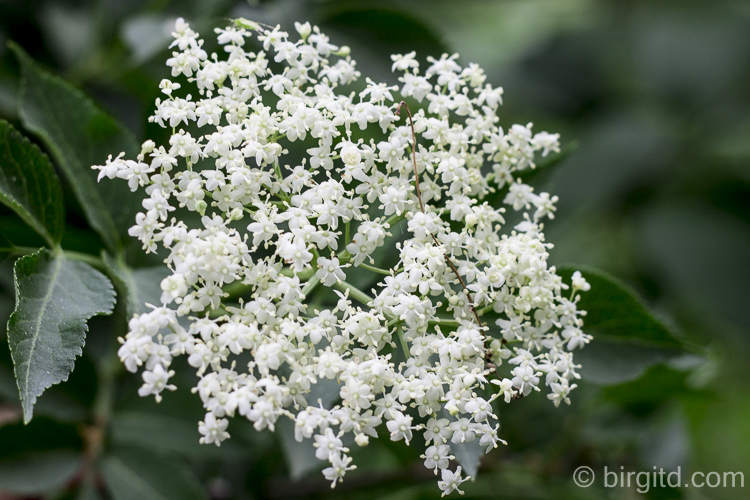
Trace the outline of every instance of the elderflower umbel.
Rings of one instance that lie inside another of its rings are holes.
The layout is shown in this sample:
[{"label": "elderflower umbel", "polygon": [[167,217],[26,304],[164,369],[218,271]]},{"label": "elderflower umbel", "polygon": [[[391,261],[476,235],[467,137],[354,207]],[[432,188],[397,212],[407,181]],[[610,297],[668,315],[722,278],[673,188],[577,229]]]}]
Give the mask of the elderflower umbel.
[{"label": "elderflower umbel", "polygon": [[[185,355],[201,379],[194,389],[207,411],[199,426],[202,443],[219,445],[228,437],[229,418],[239,415],[251,421],[256,429],[274,429],[280,417],[293,420],[295,440],[311,442],[317,458],[331,464],[322,472],[334,487],[354,466],[345,442],[366,446],[382,425],[394,441],[425,439],[425,466],[440,474],[439,486],[447,495],[465,482],[460,465],[450,471],[455,445],[476,440],[488,452],[501,442],[494,406],[548,388],[548,398],[556,405],[566,402],[578,376],[571,352],[587,343],[576,293],[590,288],[579,272],[573,275],[571,293],[547,261],[550,244],[544,240],[542,219],[553,217],[557,198],[526,185],[518,174],[536,168],[535,158],[559,151],[558,134],[533,133],[531,124],[500,128],[497,113],[504,91],[488,84],[480,66],[460,67],[456,55],[431,58],[423,74],[415,53],[391,56],[400,87],[371,81],[358,94],[351,89],[360,74],[347,48],[334,45],[315,25],[295,23],[298,37],[242,19],[216,32],[224,54],[207,54],[199,37],[182,18],[175,25],[172,57],[166,62],[177,81],[163,80],[152,121],[174,131],[167,145],[146,141],[136,160],[109,157],[98,178],[123,179],[133,191],[145,188],[143,207],[130,231],[148,253],[164,247],[172,274],[161,282],[161,305],[132,318],[118,355],[131,373],[143,367],[141,396],[154,395],[159,400],[175,371],[168,370],[174,357]],[[372,296],[345,281],[351,265],[385,275]],[[317,287],[336,288],[337,306],[319,311],[306,305]],[[393,269],[374,268],[373,252],[387,243],[400,257]],[[309,396],[317,384],[333,384],[339,402],[327,407]],[[301,142],[307,155],[298,165],[285,165],[287,149]],[[506,208],[520,213],[524,221],[504,232]],[[405,238],[397,244],[388,229],[406,219]],[[241,288],[245,301],[231,302],[226,285]],[[201,224],[190,223],[175,216],[186,211],[197,212]],[[253,361],[238,367],[238,356],[248,351]],[[399,100],[427,106],[413,112]]]}]

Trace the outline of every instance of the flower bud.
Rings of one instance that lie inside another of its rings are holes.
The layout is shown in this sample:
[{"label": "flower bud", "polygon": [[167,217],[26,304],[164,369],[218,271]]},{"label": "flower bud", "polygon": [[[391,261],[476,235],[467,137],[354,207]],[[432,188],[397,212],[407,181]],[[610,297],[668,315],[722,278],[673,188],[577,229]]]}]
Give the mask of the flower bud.
[{"label": "flower bud", "polygon": [[230,220],[239,220],[243,218],[243,210],[241,207],[237,207],[230,212],[229,216]]},{"label": "flower bud", "polygon": [[334,52],[334,55],[341,56],[339,57],[344,57],[348,56],[351,52],[351,50],[349,46],[341,46],[338,51]]},{"label": "flower bud", "polygon": [[300,22],[295,22],[294,25],[302,40],[306,40],[309,35],[310,35],[311,31],[311,26],[309,22],[305,22],[304,24],[298,23]]},{"label": "flower bud", "polygon": [[206,202],[202,200],[198,200],[195,204],[195,209],[201,216],[205,216],[205,211],[207,207],[207,203]]},{"label": "flower bud", "polygon": [[365,446],[369,444],[369,437],[366,435],[362,433],[356,435],[355,440],[356,444],[361,447]]},{"label": "flower bud", "polygon": [[260,26],[256,23],[245,18],[239,18],[234,21],[237,26],[248,30],[255,31],[259,30]]},{"label": "flower bud", "polygon": [[155,146],[155,142],[154,141],[149,139],[142,144],[141,154],[146,154],[150,153],[154,150]]}]

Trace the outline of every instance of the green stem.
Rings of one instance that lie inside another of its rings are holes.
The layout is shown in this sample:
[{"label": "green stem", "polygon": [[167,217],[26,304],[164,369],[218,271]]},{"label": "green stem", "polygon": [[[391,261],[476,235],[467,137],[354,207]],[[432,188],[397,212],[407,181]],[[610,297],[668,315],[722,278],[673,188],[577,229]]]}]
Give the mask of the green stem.
[{"label": "green stem", "polygon": [[395,214],[391,215],[390,217],[385,220],[385,223],[392,227],[392,226],[405,219],[406,217],[406,212],[403,212],[403,213],[399,215]]},{"label": "green stem", "polygon": [[[367,305],[373,301],[374,299],[370,297],[367,293],[363,292],[353,285],[345,281],[341,281],[334,284],[333,287],[343,292],[349,291],[349,297],[353,298],[364,305]],[[386,317],[390,320],[395,318],[391,315],[386,313]]]},{"label": "green stem", "polygon": [[37,252],[42,248],[30,247],[25,247],[13,246],[12,251],[15,254],[21,255],[25,255],[32,254]]},{"label": "green stem", "polygon": [[98,385],[92,408],[92,415],[93,425],[87,428],[85,435],[85,462],[83,480],[84,485],[93,485],[96,477],[95,465],[103,451],[108,428],[114,409],[116,385],[116,379],[123,367],[117,356],[117,343],[112,342],[112,346],[97,365]]},{"label": "green stem", "polygon": [[[209,313],[209,317],[210,319],[214,319],[227,315],[227,316],[231,316],[231,315],[226,308],[226,304],[220,304],[219,308],[217,309],[211,310]],[[233,304],[232,307],[236,307],[240,305],[238,304]]]},{"label": "green stem", "polygon": [[[282,182],[284,178],[278,161],[277,159],[274,166],[274,172],[279,182]],[[280,187],[276,194],[280,199],[286,202],[290,202],[290,198]]]},{"label": "green stem", "polygon": [[[63,250],[58,248],[57,250],[53,249],[52,252],[60,251],[67,259],[81,261],[91,265],[100,270],[105,270],[107,269],[102,259],[94,255],[77,251]],[[25,247],[15,246],[11,249],[13,253],[19,255],[27,255],[36,253],[42,248],[34,247]]]},{"label": "green stem", "polygon": [[[223,287],[223,291],[229,294],[228,298],[237,298],[253,290],[253,286],[244,284],[238,281],[236,281]],[[306,282],[312,279],[315,274],[315,269],[306,269],[296,274],[301,282]],[[294,277],[295,273],[291,268],[283,268],[280,272],[281,275],[289,277]]]},{"label": "green stem", "polygon": [[480,316],[484,314],[493,310],[494,310],[494,303],[492,304],[490,304],[479,310],[477,312]]},{"label": "green stem", "polygon": [[409,350],[408,345],[405,340],[403,334],[403,330],[400,322],[396,324],[396,333],[398,337],[399,343],[400,344],[406,360],[410,359],[410,354]]},{"label": "green stem", "polygon": [[99,375],[98,388],[92,408],[95,424],[101,427],[106,427],[112,414],[114,403],[114,398],[115,380],[117,376],[122,370],[122,365],[117,357],[116,351],[109,354],[106,358],[101,361],[97,371]]},{"label": "green stem", "polygon": [[361,263],[359,267],[361,267],[377,273],[386,275],[390,276],[391,275],[391,271],[376,267],[363,263]]},{"label": "green stem", "polygon": [[340,264],[346,264],[350,262],[352,257],[350,253],[345,249],[341,252],[342,253],[337,254]]},{"label": "green stem", "polygon": [[[316,270],[313,268],[309,268],[311,269],[306,269],[300,272],[296,273],[296,276],[299,277],[300,281],[305,282],[312,278],[315,274]],[[295,277],[295,272],[290,268],[283,268],[280,272],[280,274],[289,277]]]},{"label": "green stem", "polygon": [[319,278],[316,277],[318,276],[313,276],[313,277],[309,279],[305,285],[305,286],[302,291],[302,294],[306,297],[315,289],[320,282]]},{"label": "green stem", "polygon": [[460,323],[456,320],[438,319],[435,320],[431,320],[427,323],[431,326],[452,327],[458,327]]},{"label": "green stem", "polygon": [[251,291],[253,287],[245,284],[240,281],[236,281],[226,285],[221,290],[229,295],[225,298],[236,298],[246,294]]},{"label": "green stem", "polygon": [[72,260],[76,260],[84,262],[100,270],[105,270],[107,269],[104,263],[101,258],[85,253],[65,250],[64,253],[65,257]]}]

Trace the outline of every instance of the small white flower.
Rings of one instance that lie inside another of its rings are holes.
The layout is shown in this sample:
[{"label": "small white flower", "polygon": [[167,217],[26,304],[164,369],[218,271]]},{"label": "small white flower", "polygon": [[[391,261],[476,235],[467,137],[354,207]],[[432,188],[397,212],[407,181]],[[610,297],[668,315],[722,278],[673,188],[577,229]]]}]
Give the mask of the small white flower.
[{"label": "small white flower", "polygon": [[229,438],[231,436],[226,431],[228,424],[228,419],[219,419],[217,420],[213,413],[207,413],[203,421],[199,422],[199,431],[202,436],[200,440],[201,444],[209,444],[213,443],[220,447],[221,442]]},{"label": "small white flower", "polygon": [[463,482],[467,481],[470,477],[463,478],[461,475],[462,466],[458,466],[455,472],[450,471],[447,468],[442,470],[441,475],[441,480],[437,483],[442,492],[441,496],[445,496],[455,491],[462,495],[465,493],[458,488]]},{"label": "small white flower", "polygon": [[436,475],[439,469],[447,469],[450,460],[456,458],[450,454],[450,445],[442,445],[436,446],[434,445],[427,448],[425,452],[421,457],[426,461],[424,463],[426,468],[435,470],[434,471]]}]

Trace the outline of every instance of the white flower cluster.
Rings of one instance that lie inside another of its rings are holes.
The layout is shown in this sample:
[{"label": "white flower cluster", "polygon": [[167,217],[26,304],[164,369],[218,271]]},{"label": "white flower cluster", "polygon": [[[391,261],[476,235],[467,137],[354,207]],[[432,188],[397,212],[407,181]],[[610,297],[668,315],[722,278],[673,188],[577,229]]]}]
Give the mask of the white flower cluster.
[{"label": "white flower cluster", "polygon": [[[296,23],[297,41],[277,27],[267,29],[243,19],[216,33],[227,57],[205,53],[202,39],[181,19],[176,24],[173,57],[166,61],[173,74],[197,86],[199,97],[176,95],[182,85],[165,79],[152,121],[173,130],[168,147],[146,141],[136,161],[110,157],[98,176],[125,179],[133,191],[145,186],[144,209],[129,232],[150,252],[163,245],[172,274],[161,282],[161,306],[132,318],[118,355],[131,373],[144,366],[141,396],[161,394],[169,385],[171,359],[184,354],[201,379],[195,388],[207,412],[199,427],[203,443],[219,444],[228,437],[228,418],[238,414],[252,421],[256,429],[274,428],[279,418],[292,418],[297,441],[311,440],[318,458],[331,464],[322,472],[334,486],[354,466],[345,444],[367,445],[383,422],[392,440],[412,441],[416,433],[425,440],[424,466],[441,472],[440,487],[445,495],[461,487],[461,466],[451,472],[452,446],[476,440],[488,452],[502,442],[493,408],[495,400],[510,401],[547,387],[554,405],[566,401],[578,377],[572,351],[588,342],[575,295],[589,286],[577,272],[570,290],[546,263],[551,244],[544,242],[542,219],[554,216],[556,197],[536,192],[517,175],[535,167],[535,156],[559,151],[558,134],[532,133],[530,124],[499,128],[497,113],[503,91],[488,84],[478,65],[459,66],[456,55],[432,59],[423,75],[414,53],[391,56],[402,86],[390,86],[368,80],[359,94],[350,89],[360,75],[347,47],[335,47],[317,27]],[[386,275],[371,295],[344,280],[351,265]],[[317,287],[333,287],[338,295],[336,306],[321,311],[305,304]],[[309,397],[316,384],[326,382],[338,387],[338,405],[328,408]],[[502,234],[505,209],[491,205],[488,194],[505,191],[496,201],[523,215],[523,222]],[[400,256],[393,269],[376,268],[372,252],[388,243]],[[178,207],[201,214],[201,227],[192,227],[170,215]],[[292,166],[281,164],[293,142],[303,146],[307,158]],[[405,239],[397,243],[388,229],[406,218]],[[258,37],[253,52],[245,49],[254,31]],[[399,99],[409,99],[419,110],[413,114]],[[488,315],[497,320],[488,326],[482,318]]]}]

